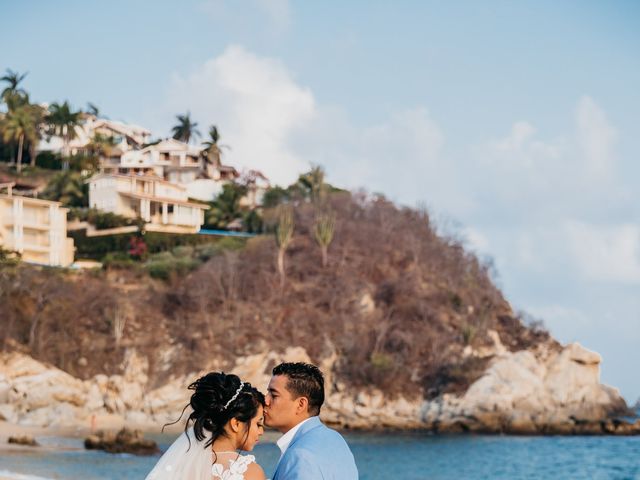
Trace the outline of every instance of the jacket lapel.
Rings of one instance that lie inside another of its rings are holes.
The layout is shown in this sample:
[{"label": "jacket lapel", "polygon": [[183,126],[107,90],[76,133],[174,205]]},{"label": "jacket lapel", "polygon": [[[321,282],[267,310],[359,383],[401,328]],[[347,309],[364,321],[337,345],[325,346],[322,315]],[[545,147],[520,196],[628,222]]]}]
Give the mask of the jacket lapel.
[{"label": "jacket lapel", "polygon": [[279,467],[286,454],[287,454],[295,443],[297,441],[303,436],[310,431],[323,425],[318,416],[314,416],[309,418],[298,430],[291,441],[284,454],[280,458],[276,466],[273,477],[276,480]]}]

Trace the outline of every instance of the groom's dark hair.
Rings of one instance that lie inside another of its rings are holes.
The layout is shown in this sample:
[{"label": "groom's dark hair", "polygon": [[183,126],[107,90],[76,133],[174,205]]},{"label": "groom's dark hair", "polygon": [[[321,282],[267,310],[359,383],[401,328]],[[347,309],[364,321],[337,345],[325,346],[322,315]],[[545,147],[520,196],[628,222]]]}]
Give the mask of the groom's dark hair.
[{"label": "groom's dark hair", "polygon": [[273,376],[282,375],[287,377],[287,390],[296,397],[306,397],[308,400],[308,413],[312,416],[319,415],[322,406],[324,402],[324,378],[322,373],[318,367],[314,365],[301,362],[295,363],[282,363],[274,368],[272,372]]}]

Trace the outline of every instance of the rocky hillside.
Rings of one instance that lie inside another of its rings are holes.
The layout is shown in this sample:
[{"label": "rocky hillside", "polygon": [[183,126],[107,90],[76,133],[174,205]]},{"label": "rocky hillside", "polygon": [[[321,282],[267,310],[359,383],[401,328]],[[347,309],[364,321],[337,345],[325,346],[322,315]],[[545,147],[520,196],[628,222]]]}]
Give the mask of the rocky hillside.
[{"label": "rocky hillside", "polygon": [[[286,278],[280,278],[277,268],[278,249],[272,234],[251,239],[241,251],[222,251],[189,275],[161,283],[136,270],[73,272],[10,266],[0,268],[0,301],[3,326],[0,336],[6,365],[39,360],[26,370],[54,372],[70,386],[62,391],[77,392],[74,400],[59,400],[74,407],[69,416],[77,419],[92,412],[124,416],[137,414],[141,423],[158,421],[187,401],[184,387],[198,372],[210,369],[236,370],[263,387],[266,373],[281,358],[298,357],[323,365],[329,377],[330,406],[325,414],[329,422],[356,427],[395,426],[438,430],[535,431],[571,430],[628,411],[618,392],[599,384],[599,357],[576,345],[563,348],[538,326],[524,324],[492,282],[487,268],[457,240],[437,235],[427,213],[398,208],[383,198],[334,193],[323,205],[303,201],[295,203],[293,239],[284,257]],[[5,401],[5,417],[15,421],[49,422],[47,413],[35,415],[40,403],[15,405],[15,400],[33,395],[16,380],[31,374],[15,375],[16,366],[4,369]],[[314,235],[321,208],[335,217],[335,233],[325,265]]]}]

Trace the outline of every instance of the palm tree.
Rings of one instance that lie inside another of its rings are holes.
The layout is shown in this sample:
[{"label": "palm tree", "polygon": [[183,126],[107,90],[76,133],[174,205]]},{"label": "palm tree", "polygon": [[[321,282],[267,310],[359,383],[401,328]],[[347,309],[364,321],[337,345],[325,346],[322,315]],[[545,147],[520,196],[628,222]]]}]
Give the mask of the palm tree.
[{"label": "palm tree", "polygon": [[91,154],[100,157],[110,157],[117,144],[113,136],[109,136],[98,133],[95,133],[93,137],[87,146],[87,148]]},{"label": "palm tree", "polygon": [[210,203],[211,207],[206,213],[205,224],[210,228],[225,229],[229,223],[238,218],[242,217],[242,211],[240,205],[240,200],[247,194],[247,187],[233,183],[227,183],[223,185],[222,192],[218,195],[214,201]]},{"label": "palm tree", "polygon": [[34,127],[32,113],[28,105],[24,105],[14,110],[8,112],[2,122],[2,134],[4,142],[18,142],[18,148],[16,166],[17,173],[20,173],[22,169],[22,157],[25,138],[33,138]]},{"label": "palm tree", "polygon": [[36,104],[31,104],[28,106],[31,116],[32,124],[33,128],[31,129],[27,138],[29,146],[30,164],[33,168],[35,166],[36,156],[36,149],[39,142],[42,138],[45,121],[47,114],[46,109]]},{"label": "palm tree", "polygon": [[69,171],[64,171],[57,174],[50,180],[41,195],[42,198],[61,202],[64,206],[73,207],[82,207],[87,206],[88,200],[88,185],[84,182],[84,178],[79,172]]},{"label": "palm tree", "polygon": [[98,117],[100,116],[100,111],[98,107],[94,104],[90,102],[87,103],[87,108],[85,113],[93,116],[97,118]]},{"label": "palm tree", "polygon": [[187,112],[186,115],[177,115],[176,117],[179,123],[175,126],[172,129],[174,139],[185,142],[185,143],[189,143],[192,137],[201,136],[200,132],[196,128],[198,123],[191,121],[189,112]]},{"label": "palm tree", "polygon": [[95,170],[98,168],[103,159],[111,157],[117,144],[113,136],[103,135],[99,133],[95,133],[93,137],[86,147],[90,157],[90,169]]},{"label": "palm tree", "polygon": [[221,165],[222,148],[230,148],[226,145],[222,145],[218,144],[219,139],[220,137],[219,132],[216,126],[212,125],[209,130],[209,134],[210,140],[202,142],[202,145],[205,147],[204,151],[206,154],[205,158],[208,163],[211,163],[217,167],[220,167]]},{"label": "palm tree", "polygon": [[73,112],[68,102],[66,101],[61,105],[54,102],[49,108],[49,122],[50,126],[49,133],[55,135],[62,137],[63,141],[63,146],[62,155],[64,159],[63,168],[66,171],[69,167],[69,163],[68,158],[70,155],[69,143],[77,136],[76,127],[80,124],[82,111]]},{"label": "palm tree", "polygon": [[21,88],[18,88],[19,84],[24,80],[28,73],[20,74],[9,69],[7,69],[5,74],[0,80],[9,83],[9,85],[2,92],[1,96],[4,100],[7,95],[14,93],[26,94],[25,90]]},{"label": "palm tree", "polygon": [[7,110],[10,111],[14,110],[28,104],[29,102],[29,95],[25,92],[21,90],[14,90],[4,92],[4,96],[2,98],[5,102],[7,106]]}]

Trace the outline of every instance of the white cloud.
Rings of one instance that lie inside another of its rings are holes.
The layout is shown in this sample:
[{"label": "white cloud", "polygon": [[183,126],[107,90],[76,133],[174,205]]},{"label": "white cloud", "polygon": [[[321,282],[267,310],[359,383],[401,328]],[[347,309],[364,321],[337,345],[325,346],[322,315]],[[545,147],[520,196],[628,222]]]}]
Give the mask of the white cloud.
[{"label": "white cloud", "polygon": [[539,141],[534,138],[537,130],[532,124],[526,121],[517,121],[512,125],[511,130],[508,136],[497,140],[489,141],[485,149],[485,159],[492,163],[499,162],[503,162],[512,166],[529,168],[534,167],[539,168],[542,162],[552,159],[555,160],[560,156],[561,150],[560,145]]},{"label": "white cloud", "polygon": [[609,176],[613,167],[614,158],[613,148],[618,136],[616,129],[610,124],[603,110],[589,96],[585,96],[580,99],[576,114],[578,143],[585,160],[588,171],[591,175],[602,180],[602,175]]},{"label": "white cloud", "polygon": [[277,60],[258,56],[239,46],[230,46],[219,56],[208,61],[189,75],[174,75],[166,107],[167,115],[190,110],[204,133],[211,123],[219,126],[223,143],[232,146],[225,159],[232,165],[263,170],[276,184],[288,184],[312,164],[320,164],[327,168],[329,179],[343,186],[385,192],[393,198],[413,205],[418,199],[434,201],[437,205],[461,204],[465,197],[455,194],[455,176],[450,165],[443,161],[441,153],[445,141],[444,134],[425,108],[420,107],[394,112],[385,122],[361,127],[355,126],[341,107],[318,106],[310,89],[299,85],[285,66]]},{"label": "white cloud", "polygon": [[309,89],[299,86],[281,62],[273,59],[259,57],[238,46],[230,46],[219,56],[210,60],[188,76],[174,75],[166,108],[171,112],[180,112],[190,110],[194,119],[199,122],[204,134],[210,124],[217,124],[221,133],[221,143],[231,145],[231,150],[227,152],[227,158],[233,165],[264,170],[275,182],[287,184],[309,165],[290,147],[290,138],[297,129],[311,121],[316,109],[314,97]]},{"label": "white cloud", "polygon": [[579,271],[589,279],[599,282],[617,282],[635,284],[640,283],[640,226],[633,224],[629,224],[609,226],[596,226],[580,222],[570,221],[565,226],[565,232],[570,250]]}]

